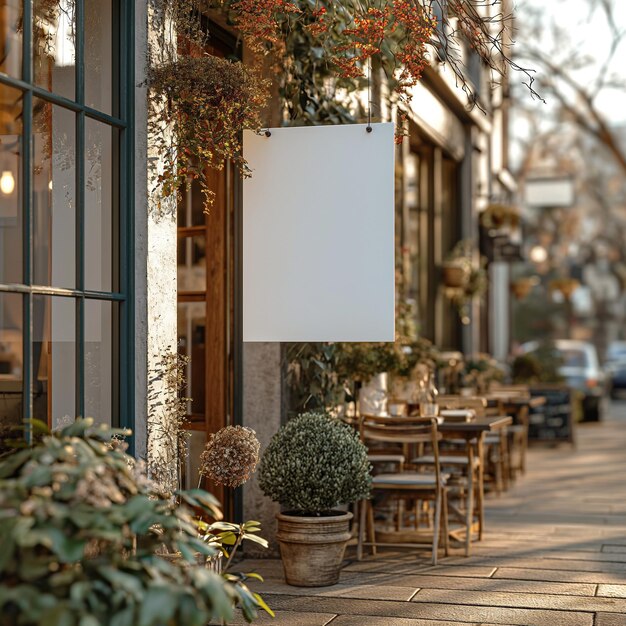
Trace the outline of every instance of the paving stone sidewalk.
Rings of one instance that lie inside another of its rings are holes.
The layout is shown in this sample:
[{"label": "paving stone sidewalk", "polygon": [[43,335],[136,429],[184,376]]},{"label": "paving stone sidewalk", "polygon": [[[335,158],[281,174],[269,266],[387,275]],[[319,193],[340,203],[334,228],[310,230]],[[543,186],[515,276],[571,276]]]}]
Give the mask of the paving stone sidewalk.
[{"label": "paving stone sidewalk", "polygon": [[599,626],[626,626],[626,401],[612,404],[611,417],[601,424],[579,425],[575,450],[568,445],[530,449],[527,473],[502,497],[490,496],[487,502],[485,540],[474,544],[472,557],[466,559],[459,550],[435,567],[429,566],[427,550],[392,552],[383,550],[378,557],[357,562],[351,550],[339,584],[328,588],[306,589],[287,586],[283,581],[280,560],[246,561],[244,567],[261,573],[267,581],[258,588],[277,615],[275,620],[263,617],[256,623],[280,626],[455,626],[466,625]]}]

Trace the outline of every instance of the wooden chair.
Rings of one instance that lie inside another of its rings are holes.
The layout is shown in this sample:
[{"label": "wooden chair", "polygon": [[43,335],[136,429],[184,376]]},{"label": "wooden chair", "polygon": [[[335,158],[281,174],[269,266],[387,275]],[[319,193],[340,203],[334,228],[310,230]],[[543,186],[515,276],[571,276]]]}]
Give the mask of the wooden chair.
[{"label": "wooden chair", "polygon": [[450,409],[454,410],[459,409],[469,409],[474,411],[477,417],[484,417],[486,414],[487,406],[487,402],[485,398],[478,396],[470,396],[466,397],[457,395],[440,395],[437,400],[440,409]]},{"label": "wooden chair", "polygon": [[[443,470],[451,474],[448,484],[450,495],[456,494],[464,507],[464,512],[452,506],[457,516],[465,522],[465,555],[470,557],[472,535],[471,531],[475,515],[478,521],[478,534],[481,539],[484,525],[484,486],[483,465],[484,459],[479,458],[477,441],[469,442],[459,439],[447,439],[445,443],[452,447],[439,455],[439,463]],[[481,397],[443,396],[438,397],[438,403],[440,410],[454,410],[469,409],[474,411],[477,417],[484,417],[486,408],[486,400]],[[428,465],[434,463],[433,454],[426,454],[414,458],[412,462],[417,466]]]},{"label": "wooden chair", "polygon": [[500,402],[503,409],[502,414],[508,413],[514,413],[515,423],[508,427],[509,443],[509,455],[510,459],[509,468],[510,478],[514,479],[517,472],[524,475],[526,467],[526,456],[528,447],[529,405],[518,404],[513,407],[510,399],[521,400],[530,400],[531,396],[529,387],[525,385],[514,384],[508,385],[498,384],[493,387],[494,394],[502,395]]},{"label": "wooden chair", "polygon": [[[447,557],[449,548],[449,539],[447,505],[446,475],[442,474],[440,467],[438,446],[441,436],[438,432],[436,418],[393,418],[369,416],[365,415],[361,419],[360,430],[361,438],[365,443],[374,442],[397,443],[406,448],[416,445],[430,445],[435,459],[431,473],[411,471],[402,471],[375,475],[372,480],[372,495],[379,494],[401,500],[430,501],[434,502],[434,518],[431,543],[433,565],[437,563],[438,551],[440,543],[440,534],[443,533],[444,549]],[[367,500],[361,504],[357,554],[360,559],[365,545],[371,546],[374,555],[377,547],[372,500]],[[419,541],[384,543],[391,547],[410,547],[423,542],[419,532],[411,532],[411,538]],[[366,517],[369,525],[369,542],[364,540],[366,521]],[[396,531],[401,528],[401,520],[396,520]]]}]

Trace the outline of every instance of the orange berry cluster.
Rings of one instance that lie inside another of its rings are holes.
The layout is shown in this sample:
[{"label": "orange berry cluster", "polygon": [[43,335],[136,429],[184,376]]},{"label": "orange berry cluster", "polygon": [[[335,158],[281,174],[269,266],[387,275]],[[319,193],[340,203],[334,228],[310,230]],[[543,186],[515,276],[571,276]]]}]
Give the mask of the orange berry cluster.
[{"label": "orange berry cluster", "polygon": [[286,15],[301,13],[301,9],[292,0],[237,0],[232,6],[236,19],[236,25],[239,31],[243,34],[250,49],[255,52],[265,52],[273,45],[279,44],[281,40],[281,31],[280,24]]}]

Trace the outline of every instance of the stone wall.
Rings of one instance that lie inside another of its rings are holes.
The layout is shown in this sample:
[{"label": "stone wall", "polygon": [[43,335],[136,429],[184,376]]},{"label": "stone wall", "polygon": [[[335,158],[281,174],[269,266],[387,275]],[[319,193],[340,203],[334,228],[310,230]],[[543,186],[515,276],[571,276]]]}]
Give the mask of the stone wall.
[{"label": "stone wall", "polygon": [[[243,424],[255,430],[261,443],[261,451],[265,450],[273,434],[277,431],[281,424],[282,401],[281,394],[281,348],[279,343],[245,343],[243,351]],[[275,539],[276,526],[275,515],[279,510],[279,506],[263,495],[259,488],[256,474],[243,488],[243,501],[244,519],[254,519],[261,522],[261,535],[270,541],[270,549],[266,552],[251,542],[246,548],[246,553],[251,556],[274,556],[279,553]]]}]

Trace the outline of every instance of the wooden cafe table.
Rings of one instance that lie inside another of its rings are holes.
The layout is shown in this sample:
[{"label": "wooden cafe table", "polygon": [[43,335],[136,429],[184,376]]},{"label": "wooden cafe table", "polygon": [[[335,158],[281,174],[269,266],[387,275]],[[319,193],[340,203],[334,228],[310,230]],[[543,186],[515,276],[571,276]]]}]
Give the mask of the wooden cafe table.
[{"label": "wooden cafe table", "polygon": [[510,454],[516,453],[518,461],[515,465],[510,461],[509,466],[509,479],[515,479],[515,470],[524,475],[526,468],[526,457],[528,442],[529,414],[532,409],[542,406],[546,403],[546,398],[542,396],[532,396],[528,393],[501,391],[497,390],[486,396],[489,406],[497,407],[500,413],[513,416],[513,425],[509,430],[510,438]]},{"label": "wooden cafe table", "polygon": [[[478,540],[482,539],[484,528],[484,438],[487,433],[496,434],[512,424],[513,420],[512,416],[492,416],[490,417],[477,417],[473,420],[464,422],[444,420],[439,424],[438,429],[444,440],[449,439],[457,440],[461,439],[465,441],[466,447],[468,468],[467,477],[468,482],[467,489],[465,519],[465,528],[455,530],[450,532],[451,537],[459,540],[459,533],[463,533],[465,537],[465,554],[469,557],[472,534],[474,530],[478,530]],[[478,459],[477,484],[474,484],[474,473],[473,468],[476,462],[476,455]],[[474,519],[474,495],[475,491],[478,517],[477,525]],[[476,444],[476,453],[473,449]]]}]

